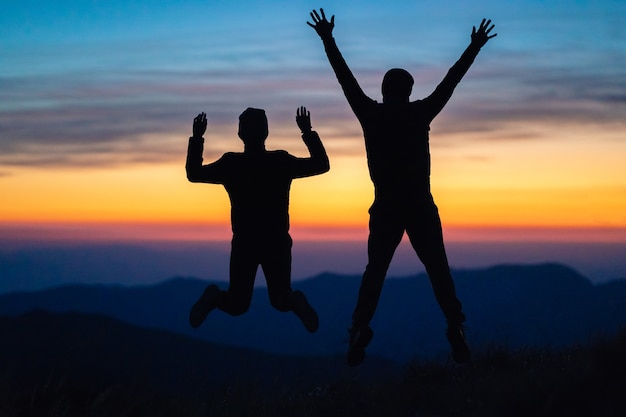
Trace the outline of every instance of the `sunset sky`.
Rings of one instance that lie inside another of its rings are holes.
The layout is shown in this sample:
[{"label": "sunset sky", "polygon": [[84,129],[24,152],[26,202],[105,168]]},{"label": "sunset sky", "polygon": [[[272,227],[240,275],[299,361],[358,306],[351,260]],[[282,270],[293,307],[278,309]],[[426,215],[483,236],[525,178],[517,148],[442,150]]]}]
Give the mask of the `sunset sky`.
[{"label": "sunset sky", "polygon": [[242,151],[242,143],[236,136],[238,115],[248,106],[266,109],[271,129],[267,147],[307,156],[294,119],[297,106],[306,105],[329,153],[332,171],[322,176],[293,181],[290,216],[295,233],[324,239],[358,235],[366,228],[373,190],[368,176],[361,131],[331,70],[318,36],[306,23],[313,8],[324,7],[328,15],[335,14],[335,39],[363,89],[371,97],[380,101],[380,83],[387,68],[403,67],[415,77],[412,100],[428,96],[469,43],[471,30],[484,17],[493,19],[498,36],[485,46],[446,107],[431,126],[432,188],[445,227],[455,239],[480,239],[487,229],[501,238],[530,236],[549,239],[558,228],[560,235],[626,242],[626,1],[582,1],[441,1],[293,1],[18,0],[3,3],[0,25],[0,234],[32,238],[85,237],[184,239],[216,239],[228,236],[229,202],[222,186],[188,183],[183,167],[192,118],[201,111],[208,113],[205,164],[227,151]]}]

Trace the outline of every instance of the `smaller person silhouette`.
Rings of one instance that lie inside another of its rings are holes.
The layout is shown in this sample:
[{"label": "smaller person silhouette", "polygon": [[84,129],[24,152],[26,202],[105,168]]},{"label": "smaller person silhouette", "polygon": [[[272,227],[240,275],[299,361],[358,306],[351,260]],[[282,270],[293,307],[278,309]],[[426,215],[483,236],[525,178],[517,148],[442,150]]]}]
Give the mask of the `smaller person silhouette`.
[{"label": "smaller person silhouette", "polygon": [[318,135],[311,127],[310,114],[305,107],[299,107],[296,113],[296,122],[302,133],[302,138],[310,153],[308,158],[296,157],[283,150],[266,150],[265,141],[268,136],[268,124],[264,109],[247,108],[240,116],[238,135],[244,143],[244,152],[229,152],[213,163],[204,166],[202,155],[207,121],[205,113],[200,113],[193,121],[193,135],[189,140],[186,164],[188,181],[222,184],[228,193],[231,204],[231,221],[233,234],[231,246],[229,287],[227,291],[221,290],[215,285],[209,285],[191,309],[189,319],[191,327],[198,328],[211,311],[217,308],[233,316],[241,315],[249,309],[257,269],[260,264],[266,280],[270,303],[276,309],[283,312],[293,311],[299,318],[307,330],[312,333],[318,329],[319,323],[318,316],[301,291],[293,291],[291,287],[291,254],[292,240],[289,234],[289,193],[292,179],[322,174],[329,170],[329,159]]}]

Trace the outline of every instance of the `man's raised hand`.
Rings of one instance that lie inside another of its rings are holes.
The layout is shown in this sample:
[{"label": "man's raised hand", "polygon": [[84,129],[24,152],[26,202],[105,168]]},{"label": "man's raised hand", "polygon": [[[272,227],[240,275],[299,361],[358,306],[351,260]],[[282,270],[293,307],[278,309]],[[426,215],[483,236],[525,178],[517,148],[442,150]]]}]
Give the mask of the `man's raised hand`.
[{"label": "man's raised hand", "polygon": [[303,105],[297,109],[296,116],[296,122],[302,133],[310,132],[312,129],[310,117],[310,113]]},{"label": "man's raised hand", "polygon": [[206,114],[203,112],[194,118],[193,125],[193,137],[199,138],[203,137],[207,127],[207,123]]},{"label": "man's raised hand", "polygon": [[490,35],[491,30],[493,29],[495,25],[491,24],[491,20],[483,19],[478,29],[474,26],[472,31],[471,38],[472,43],[476,45],[480,48],[486,44],[488,40],[498,35],[496,34]]},{"label": "man's raised hand", "polygon": [[315,9],[310,13],[313,23],[307,22],[307,24],[313,28],[322,39],[327,39],[332,37],[332,31],[334,27],[334,15],[330,17],[332,18],[328,21],[322,8],[320,8],[319,14]]}]

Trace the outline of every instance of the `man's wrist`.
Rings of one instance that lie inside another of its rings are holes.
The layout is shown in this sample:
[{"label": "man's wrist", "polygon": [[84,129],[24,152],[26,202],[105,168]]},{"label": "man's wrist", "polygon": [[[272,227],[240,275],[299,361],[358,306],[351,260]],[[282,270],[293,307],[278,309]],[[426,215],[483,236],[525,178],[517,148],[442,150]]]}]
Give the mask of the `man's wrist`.
[{"label": "man's wrist", "polygon": [[470,49],[472,49],[476,51],[480,51],[480,49],[485,45],[480,43],[482,42],[472,40],[470,43]]}]

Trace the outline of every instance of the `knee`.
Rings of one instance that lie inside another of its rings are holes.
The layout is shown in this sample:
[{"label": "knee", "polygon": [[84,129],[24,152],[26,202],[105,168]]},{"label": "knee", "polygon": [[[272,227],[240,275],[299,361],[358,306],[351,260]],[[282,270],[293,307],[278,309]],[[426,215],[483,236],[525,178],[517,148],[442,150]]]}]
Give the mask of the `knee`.
[{"label": "knee", "polygon": [[283,312],[287,312],[291,310],[290,294],[286,293],[281,293],[277,294],[275,293],[269,293],[270,304],[277,310]]},{"label": "knee", "polygon": [[228,309],[230,310],[226,311],[226,312],[233,316],[237,316],[242,315],[248,311],[250,306],[247,304],[239,303],[241,304],[235,304]]},{"label": "knee", "polygon": [[250,307],[251,300],[247,299],[230,299],[231,302],[226,305],[220,306],[220,309],[232,316],[237,316],[242,315],[248,311]]}]

